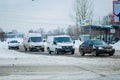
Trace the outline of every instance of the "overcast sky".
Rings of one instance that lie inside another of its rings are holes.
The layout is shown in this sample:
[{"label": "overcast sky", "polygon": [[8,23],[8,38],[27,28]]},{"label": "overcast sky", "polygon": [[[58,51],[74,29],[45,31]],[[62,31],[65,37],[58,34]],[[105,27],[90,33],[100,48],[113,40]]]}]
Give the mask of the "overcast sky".
[{"label": "overcast sky", "polygon": [[[11,31],[12,29],[16,29],[20,32],[26,32],[31,29],[36,30],[40,28],[41,27],[45,29],[46,31],[54,29],[58,27],[62,27],[66,29],[69,24],[75,24],[70,16],[73,10],[73,4],[74,0],[33,0],[35,1],[29,0],[0,0],[0,27],[3,28],[4,31]],[[96,18],[96,19],[100,17],[101,18],[106,15],[110,13],[112,10],[112,0],[93,0],[94,12],[94,18]]]}]

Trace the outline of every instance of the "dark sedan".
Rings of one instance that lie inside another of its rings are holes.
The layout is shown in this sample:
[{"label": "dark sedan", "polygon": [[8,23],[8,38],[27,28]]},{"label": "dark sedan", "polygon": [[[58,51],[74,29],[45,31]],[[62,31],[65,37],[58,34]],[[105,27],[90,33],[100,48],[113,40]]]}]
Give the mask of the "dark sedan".
[{"label": "dark sedan", "polygon": [[97,40],[89,40],[82,43],[79,47],[79,51],[82,57],[83,56],[86,54],[86,53],[96,55],[94,56],[98,56],[100,54],[109,54],[109,56],[113,56],[115,52],[115,50],[116,49],[112,48],[113,47],[109,45],[105,42],[101,40],[95,39]]}]

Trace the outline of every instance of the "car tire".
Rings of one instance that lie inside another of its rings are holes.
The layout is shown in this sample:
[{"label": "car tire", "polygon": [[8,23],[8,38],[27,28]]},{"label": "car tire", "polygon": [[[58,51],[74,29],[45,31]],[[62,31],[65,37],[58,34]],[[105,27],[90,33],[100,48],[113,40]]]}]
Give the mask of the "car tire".
[{"label": "car tire", "polygon": [[40,50],[43,52],[44,52],[44,49]]},{"label": "car tire", "polygon": [[74,51],[71,51],[72,56],[74,53]]},{"label": "car tire", "polygon": [[[33,49],[29,48],[29,51],[33,51]],[[37,51],[37,50],[36,49],[36,51]]]},{"label": "car tire", "polygon": [[44,52],[44,50],[41,51]]},{"label": "car tire", "polygon": [[55,49],[55,54],[57,54],[58,56],[59,53],[57,49]]},{"label": "car tire", "polygon": [[8,49],[11,49],[9,46]]},{"label": "car tire", "polygon": [[81,56],[85,56],[85,54],[83,50],[80,50],[80,52]]},{"label": "car tire", "polygon": [[96,50],[93,52],[94,57],[95,56],[98,56],[98,54]]},{"label": "car tire", "polygon": [[113,56],[115,54],[113,53],[109,53],[109,56]]},{"label": "car tire", "polygon": [[28,48],[24,47],[25,51],[27,51],[27,49]]},{"label": "car tire", "polygon": [[47,48],[48,53],[51,54],[51,52],[49,48]]}]

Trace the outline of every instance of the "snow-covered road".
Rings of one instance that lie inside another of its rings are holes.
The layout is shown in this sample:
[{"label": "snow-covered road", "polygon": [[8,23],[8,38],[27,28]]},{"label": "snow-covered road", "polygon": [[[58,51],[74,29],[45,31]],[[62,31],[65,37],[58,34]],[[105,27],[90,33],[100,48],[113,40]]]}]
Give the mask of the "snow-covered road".
[{"label": "snow-covered road", "polygon": [[63,55],[42,55],[44,54],[39,52],[39,55],[36,54],[35,55],[33,51],[32,54],[30,52],[24,53],[26,52],[21,52],[14,50],[8,50],[7,48],[7,44],[5,41],[4,43],[0,43],[0,80],[38,80],[76,80],[114,80],[119,80],[120,78],[120,53],[118,50],[116,53],[113,57],[105,56],[97,57],[89,56],[81,57],[80,55],[76,56],[72,56],[74,57],[67,55],[69,56]]}]

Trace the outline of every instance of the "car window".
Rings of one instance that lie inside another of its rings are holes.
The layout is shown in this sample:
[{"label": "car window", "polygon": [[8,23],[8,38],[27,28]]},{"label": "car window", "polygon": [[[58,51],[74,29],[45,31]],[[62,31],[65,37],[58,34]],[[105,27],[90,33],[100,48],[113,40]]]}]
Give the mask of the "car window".
[{"label": "car window", "polygon": [[89,46],[93,45],[92,41],[88,41],[88,45],[91,45]]},{"label": "car window", "polygon": [[55,37],[54,41],[57,42],[61,43],[64,42],[72,42],[72,41],[70,37]]},{"label": "car window", "polygon": [[86,41],[81,45],[88,45],[88,42],[90,41]]},{"label": "car window", "polygon": [[42,38],[40,37],[31,37],[30,40],[32,42],[41,42],[42,40]]},{"label": "car window", "polygon": [[96,45],[109,45],[107,43],[101,40],[93,40],[93,44]]},{"label": "car window", "polygon": [[10,43],[17,43],[19,41],[10,41]]}]

